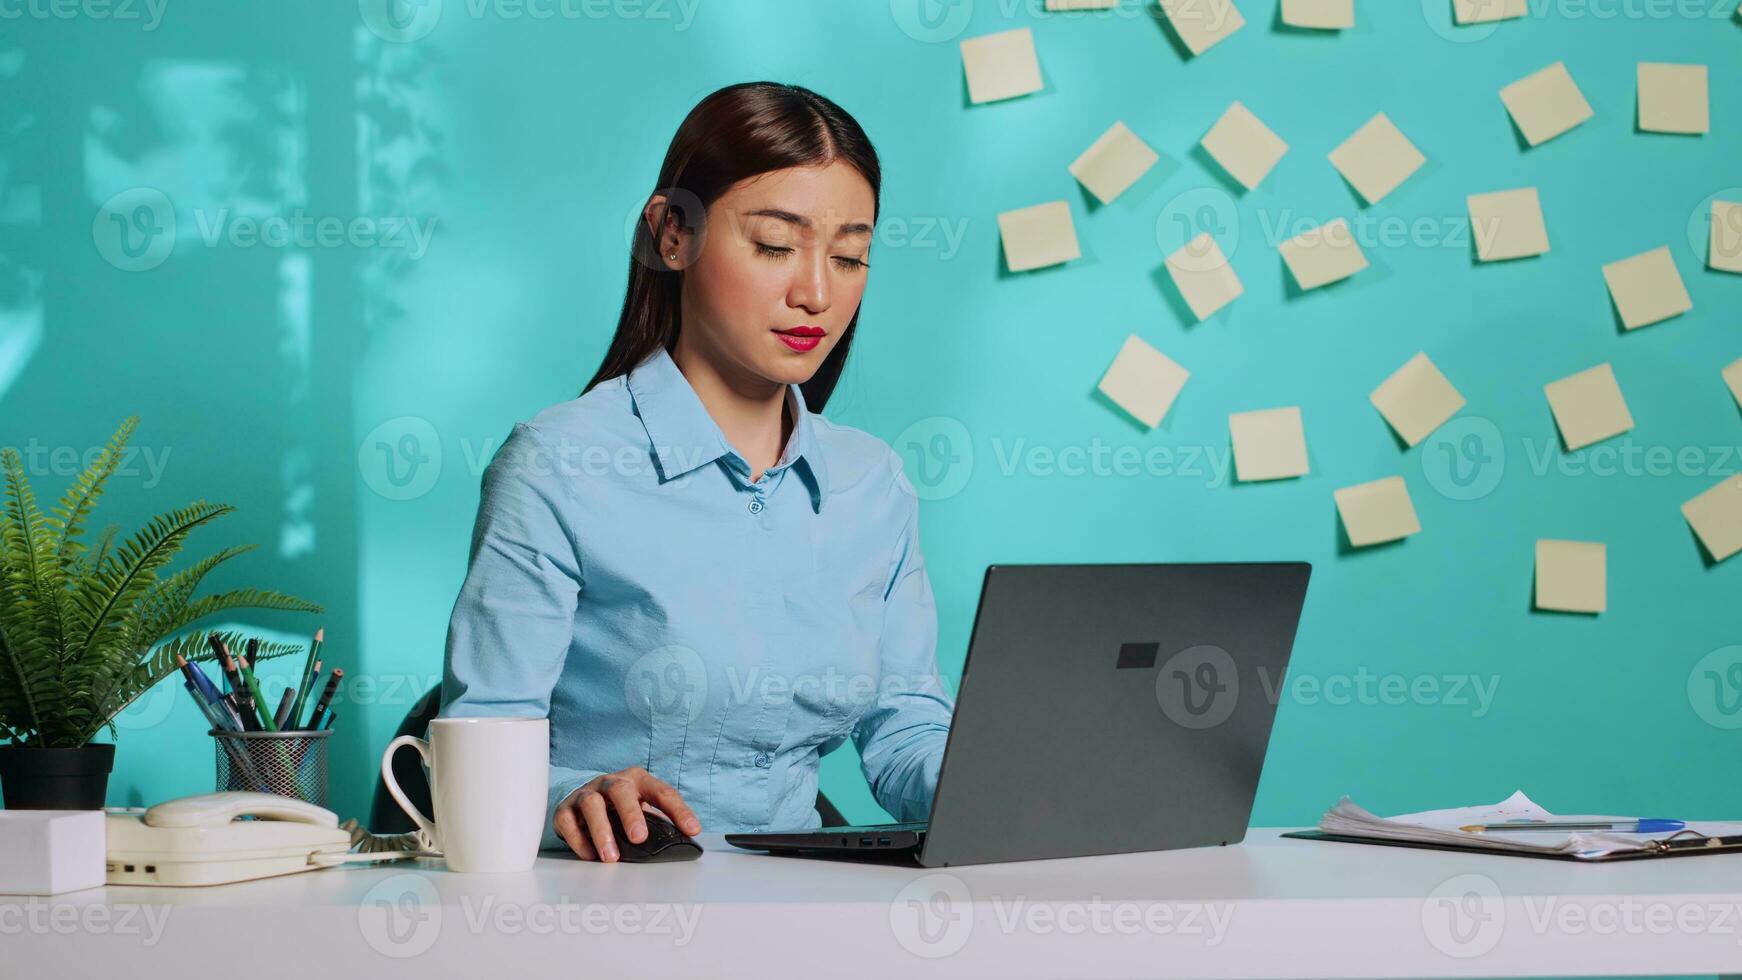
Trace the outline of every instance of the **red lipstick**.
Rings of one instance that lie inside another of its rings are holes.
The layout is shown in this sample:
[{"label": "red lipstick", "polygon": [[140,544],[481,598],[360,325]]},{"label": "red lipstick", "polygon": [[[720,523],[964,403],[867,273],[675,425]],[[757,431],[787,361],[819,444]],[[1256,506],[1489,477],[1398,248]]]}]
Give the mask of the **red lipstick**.
[{"label": "red lipstick", "polygon": [[802,352],[809,351],[817,347],[826,332],[820,327],[806,325],[782,330],[773,331],[791,349]]}]

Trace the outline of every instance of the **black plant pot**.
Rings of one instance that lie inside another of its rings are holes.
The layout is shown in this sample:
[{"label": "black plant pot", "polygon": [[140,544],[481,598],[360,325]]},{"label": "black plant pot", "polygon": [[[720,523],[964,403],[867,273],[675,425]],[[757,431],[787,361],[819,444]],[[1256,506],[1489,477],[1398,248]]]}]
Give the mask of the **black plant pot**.
[{"label": "black plant pot", "polygon": [[0,791],[3,795],[5,808],[15,810],[30,809],[98,810],[104,808],[108,779],[113,767],[115,745],[111,743],[91,743],[73,748],[45,748],[10,745],[0,746]]}]

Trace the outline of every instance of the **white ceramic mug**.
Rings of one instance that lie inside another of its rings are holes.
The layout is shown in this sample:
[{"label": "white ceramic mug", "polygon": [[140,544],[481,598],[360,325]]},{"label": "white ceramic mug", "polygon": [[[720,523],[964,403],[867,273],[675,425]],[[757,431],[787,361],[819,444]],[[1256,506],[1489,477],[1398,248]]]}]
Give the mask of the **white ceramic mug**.
[{"label": "white ceramic mug", "polygon": [[[549,759],[549,723],[547,718],[513,717],[450,717],[431,720],[428,741],[409,735],[393,739],[382,756],[382,777],[391,796],[442,851],[449,869],[458,872],[519,872],[532,868],[542,839],[548,801]],[[392,775],[393,753],[406,744],[418,749],[430,778],[433,820],[419,811],[406,797]]]}]

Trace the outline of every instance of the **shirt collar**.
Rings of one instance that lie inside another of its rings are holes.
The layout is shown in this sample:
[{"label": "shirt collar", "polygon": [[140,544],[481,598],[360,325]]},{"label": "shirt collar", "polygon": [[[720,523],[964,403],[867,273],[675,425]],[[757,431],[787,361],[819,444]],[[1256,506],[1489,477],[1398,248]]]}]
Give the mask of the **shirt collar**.
[{"label": "shirt collar", "polygon": [[[665,347],[661,346],[628,373],[625,381],[650,443],[662,484],[726,456],[732,467],[747,476],[749,465],[731,446]],[[806,472],[814,512],[819,512],[826,494],[826,471],[812,417],[799,384],[788,384],[784,409],[796,419],[793,432],[776,467],[792,464]]]}]

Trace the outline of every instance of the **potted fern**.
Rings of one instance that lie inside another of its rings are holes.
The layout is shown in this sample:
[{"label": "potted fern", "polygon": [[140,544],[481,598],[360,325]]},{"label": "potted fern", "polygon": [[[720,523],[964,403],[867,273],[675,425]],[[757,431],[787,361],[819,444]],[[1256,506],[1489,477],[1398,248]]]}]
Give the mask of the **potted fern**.
[{"label": "potted fern", "polygon": [[[40,511],[16,449],[0,450],[6,496],[0,518],[0,740],[0,786],[7,809],[99,809],[103,807],[115,745],[90,741],[105,727],[115,736],[113,720],[127,705],[177,670],[176,656],[195,662],[213,658],[201,631],[187,628],[217,613],[245,608],[319,613],[319,605],[277,592],[245,589],[194,597],[204,576],[254,546],[229,547],[169,574],[166,569],[194,530],[234,511],[233,507],[199,501],[156,517],[117,546],[115,526],[108,527],[92,550],[84,542],[85,523],[118,465],[138,419],[129,417],[48,514]],[[262,643],[260,659],[297,652],[290,644]],[[230,633],[225,640],[240,645],[241,638]]]}]

